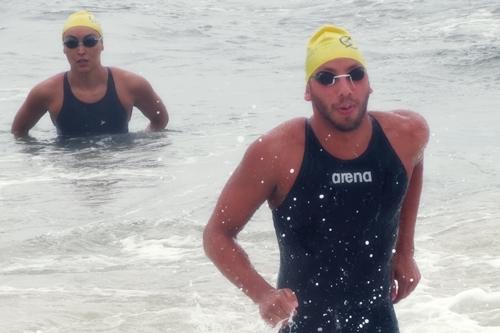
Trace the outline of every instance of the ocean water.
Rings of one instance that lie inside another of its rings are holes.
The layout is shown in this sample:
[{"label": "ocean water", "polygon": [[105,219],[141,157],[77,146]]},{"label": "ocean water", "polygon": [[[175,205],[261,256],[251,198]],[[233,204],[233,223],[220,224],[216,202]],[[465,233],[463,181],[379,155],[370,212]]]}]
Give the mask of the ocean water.
[{"label": "ocean water", "polygon": [[[500,111],[500,4],[495,0],[408,0],[348,0],[162,1],[110,0],[65,1],[55,0],[21,2],[4,0],[0,2],[0,193],[0,332],[46,333],[65,332],[276,332],[263,323],[254,304],[221,276],[202,251],[201,234],[221,189],[251,141],[288,118],[311,115],[311,106],[303,100],[305,43],[311,32],[324,23],[335,23],[349,29],[366,55],[373,92],[369,105],[372,110],[412,109],[424,115],[431,127],[431,138],[426,154],[425,181],[416,234],[416,256],[423,278],[413,295],[395,306],[402,332],[476,332],[485,333],[500,332]],[[60,41],[61,26],[68,14],[81,8],[93,10],[104,28],[103,63],[137,72],[147,78],[166,104],[172,119],[166,132],[145,133],[146,119],[136,110],[132,117],[129,134],[59,141],[47,115],[32,130],[30,139],[14,140],[10,132],[12,118],[33,85],[68,67]],[[269,210],[264,204],[238,238],[259,271],[270,281],[275,283],[279,258]]]}]

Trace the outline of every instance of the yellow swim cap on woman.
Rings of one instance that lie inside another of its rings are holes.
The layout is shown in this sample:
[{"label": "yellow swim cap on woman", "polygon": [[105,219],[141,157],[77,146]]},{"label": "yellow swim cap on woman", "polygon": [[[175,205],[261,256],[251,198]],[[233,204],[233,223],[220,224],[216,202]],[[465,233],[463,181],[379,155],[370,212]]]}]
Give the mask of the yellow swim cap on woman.
[{"label": "yellow swim cap on woman", "polygon": [[70,15],[67,19],[64,25],[63,30],[63,34],[69,29],[74,27],[81,26],[87,27],[92,29],[98,32],[101,37],[102,35],[102,29],[100,25],[95,18],[93,14],[88,11],[84,10],[80,10]]},{"label": "yellow swim cap on woman", "polygon": [[365,61],[361,53],[358,49],[349,33],[342,28],[332,25],[323,25],[309,39],[307,47],[307,54],[305,68],[307,82],[318,67],[329,61],[339,58],[349,58],[357,61],[366,67]]}]

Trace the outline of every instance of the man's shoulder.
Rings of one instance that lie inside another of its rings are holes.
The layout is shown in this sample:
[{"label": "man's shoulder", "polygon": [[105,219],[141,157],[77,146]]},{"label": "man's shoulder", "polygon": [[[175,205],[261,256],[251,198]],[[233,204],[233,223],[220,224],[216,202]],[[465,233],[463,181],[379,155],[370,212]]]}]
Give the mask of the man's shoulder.
[{"label": "man's shoulder", "polygon": [[369,112],[381,125],[385,131],[393,131],[398,132],[399,136],[403,136],[405,135],[426,137],[428,135],[429,131],[428,125],[424,117],[418,113],[410,110],[396,110],[384,112],[377,111]]},{"label": "man's shoulder", "polygon": [[109,67],[114,79],[117,80],[123,80],[127,82],[141,80],[145,80],[143,77],[138,74],[131,71],[116,67]]},{"label": "man's shoulder", "polygon": [[252,155],[256,154],[260,156],[278,157],[286,152],[291,152],[298,148],[304,144],[306,118],[294,118],[278,125],[256,139],[248,148],[247,155]]},{"label": "man's shoulder", "polygon": [[115,77],[121,77],[132,76],[136,76],[137,74],[128,70],[125,70],[125,69],[113,66],[109,66],[108,68],[111,72],[114,78]]},{"label": "man's shoulder", "polygon": [[62,84],[64,78],[65,72],[60,72],[62,73],[58,73],[48,78],[41,82],[36,86],[38,86],[55,87],[53,86]]},{"label": "man's shoulder", "polygon": [[415,112],[407,110],[394,110],[396,111],[384,112],[370,112],[371,115],[377,119],[392,145],[400,152],[405,151],[411,156],[420,158],[424,149],[428,142],[429,138],[429,128],[423,116]]},{"label": "man's shoulder", "polygon": [[62,92],[63,86],[64,73],[59,73],[52,76],[37,84],[32,88],[31,93],[37,96],[42,97],[48,98],[52,96],[58,95]]},{"label": "man's shoulder", "polygon": [[265,141],[274,146],[291,145],[302,142],[304,138],[306,118],[298,117],[300,118],[294,118],[284,122],[273,128],[259,138],[258,142],[263,142]]},{"label": "man's shoulder", "polygon": [[393,123],[398,124],[398,123],[402,125],[410,123],[418,122],[420,123],[425,121],[424,117],[418,113],[414,111],[410,110],[394,110],[390,111],[370,111],[369,113],[373,116],[378,120],[385,121]]},{"label": "man's shoulder", "polygon": [[140,91],[149,85],[148,81],[142,76],[131,71],[116,67],[109,67],[115,83],[122,87],[126,87],[127,91],[134,93]]},{"label": "man's shoulder", "polygon": [[306,118],[295,118],[280,124],[258,138],[249,146],[240,165],[241,170],[247,170],[248,175],[254,178],[259,177],[266,184],[274,187],[274,194],[269,198],[270,202],[278,203],[282,199],[278,193],[286,193],[288,190],[276,190],[284,187],[295,175],[289,171],[300,168],[304,150],[305,126]]}]

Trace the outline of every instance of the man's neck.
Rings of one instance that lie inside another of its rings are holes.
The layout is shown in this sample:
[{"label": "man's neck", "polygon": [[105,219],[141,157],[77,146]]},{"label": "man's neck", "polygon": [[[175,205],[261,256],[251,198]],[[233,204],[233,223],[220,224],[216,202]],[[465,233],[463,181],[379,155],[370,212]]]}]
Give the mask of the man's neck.
[{"label": "man's neck", "polygon": [[104,83],[107,82],[108,71],[104,66],[99,66],[92,70],[87,72],[77,72],[71,69],[68,74],[68,78],[70,85],[74,88],[92,88]]},{"label": "man's neck", "polygon": [[368,113],[366,113],[357,128],[347,131],[343,131],[338,129],[328,120],[317,114],[313,114],[310,120],[311,127],[323,147],[331,154],[339,158],[346,159],[351,159],[360,156],[367,148],[372,135],[372,125]]}]

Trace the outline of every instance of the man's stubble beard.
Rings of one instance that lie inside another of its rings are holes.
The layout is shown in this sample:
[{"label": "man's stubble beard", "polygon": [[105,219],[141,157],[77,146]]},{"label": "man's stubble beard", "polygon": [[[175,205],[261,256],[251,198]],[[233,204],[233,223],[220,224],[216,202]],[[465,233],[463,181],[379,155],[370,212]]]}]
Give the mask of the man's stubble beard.
[{"label": "man's stubble beard", "polygon": [[[328,107],[315,96],[311,92],[311,100],[316,110],[320,113],[322,117],[330,123],[333,127],[339,131],[344,132],[348,132],[357,129],[360,125],[364,117],[367,112],[367,107],[369,98],[368,94],[362,103],[355,103],[356,106],[360,106],[360,112],[356,116],[356,117],[347,123],[341,123],[337,121],[333,117],[337,111],[335,105]],[[346,100],[350,102],[356,102],[350,98],[345,98],[336,104],[341,104],[346,102]]]}]

